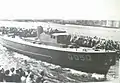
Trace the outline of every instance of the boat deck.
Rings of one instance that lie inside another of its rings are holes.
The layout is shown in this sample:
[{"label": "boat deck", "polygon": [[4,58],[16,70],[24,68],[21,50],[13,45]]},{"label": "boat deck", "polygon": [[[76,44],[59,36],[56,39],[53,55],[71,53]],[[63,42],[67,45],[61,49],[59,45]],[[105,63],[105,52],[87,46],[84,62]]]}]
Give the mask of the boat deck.
[{"label": "boat deck", "polygon": [[[72,52],[78,52],[82,53],[80,52],[85,53],[103,53],[112,52],[116,52],[114,51],[107,50],[107,51],[103,49],[95,50],[92,48],[83,47],[75,48],[64,48],[57,46],[47,45],[38,41],[35,41],[35,38],[23,38],[23,39],[17,36],[14,37],[16,38],[9,37],[6,35],[0,37],[3,38],[3,39],[15,42],[20,43],[27,45],[38,47],[43,48],[55,50],[65,51]],[[25,41],[25,39],[28,40],[32,40],[30,41]],[[38,43],[33,43],[33,41],[36,42]]]}]

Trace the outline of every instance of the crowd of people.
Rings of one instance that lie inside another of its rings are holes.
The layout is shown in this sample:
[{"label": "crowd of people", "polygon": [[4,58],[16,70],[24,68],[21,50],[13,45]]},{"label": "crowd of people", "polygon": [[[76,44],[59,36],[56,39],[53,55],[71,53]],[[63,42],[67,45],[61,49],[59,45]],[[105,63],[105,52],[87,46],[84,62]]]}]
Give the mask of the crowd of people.
[{"label": "crowd of people", "polygon": [[37,32],[36,29],[27,29],[23,28],[9,27],[2,27],[2,29],[0,30],[2,33],[3,34],[15,33],[13,34],[21,37],[32,37],[30,36],[35,37],[37,36]]},{"label": "crowd of people", "polygon": [[[44,78],[44,73],[45,75],[44,71],[41,71],[40,75],[36,75],[30,70],[25,71],[21,68],[18,69],[12,68],[9,70],[4,70],[3,67],[0,71],[0,82],[13,82],[26,83],[44,83],[45,79]],[[36,78],[34,77],[37,76]]]},{"label": "crowd of people", "polygon": [[[67,38],[72,40],[67,40],[70,41],[70,44],[73,44],[73,47],[88,47],[98,49],[113,50],[120,50],[120,43],[117,41],[110,40],[98,38],[97,36],[93,37],[80,35],[81,36],[76,35],[78,36],[72,36],[71,34],[71,38]],[[27,29],[23,28],[9,27],[1,27],[2,29],[0,31],[4,34],[10,33],[14,33],[14,35],[17,35],[21,37],[36,37],[37,35],[37,30],[35,29]],[[65,31],[60,31],[56,29],[54,30],[50,28],[49,27],[47,31],[49,31],[50,33],[59,32],[63,32]],[[45,32],[47,33],[49,32]]]},{"label": "crowd of people", "polygon": [[112,50],[120,50],[120,43],[117,41],[110,40],[104,39],[99,38],[95,36],[96,37],[84,36],[73,36],[71,39],[71,43],[75,43],[77,46],[78,47],[83,46],[84,47],[88,47],[98,49]]}]

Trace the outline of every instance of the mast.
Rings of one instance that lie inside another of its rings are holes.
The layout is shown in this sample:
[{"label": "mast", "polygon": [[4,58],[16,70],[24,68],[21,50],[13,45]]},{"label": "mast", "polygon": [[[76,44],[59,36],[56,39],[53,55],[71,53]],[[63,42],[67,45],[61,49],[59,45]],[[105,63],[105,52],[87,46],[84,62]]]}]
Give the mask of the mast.
[{"label": "mast", "polygon": [[43,32],[43,27],[42,26],[38,26],[37,29],[37,38],[40,42],[41,41],[40,36],[40,34],[44,33]]}]

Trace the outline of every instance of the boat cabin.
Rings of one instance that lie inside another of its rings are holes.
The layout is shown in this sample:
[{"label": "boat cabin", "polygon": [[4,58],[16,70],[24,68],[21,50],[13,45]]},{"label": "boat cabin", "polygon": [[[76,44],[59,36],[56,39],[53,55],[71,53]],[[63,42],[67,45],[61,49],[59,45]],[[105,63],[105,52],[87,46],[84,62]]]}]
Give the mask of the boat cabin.
[{"label": "boat cabin", "polygon": [[45,44],[55,46],[67,45],[70,44],[71,35],[67,33],[56,33],[50,34],[42,33],[40,37],[42,43],[43,42]]},{"label": "boat cabin", "polygon": [[51,38],[55,40],[55,42],[53,43],[64,44],[68,45],[70,43],[71,35],[67,33],[53,33],[52,35],[51,33]]}]

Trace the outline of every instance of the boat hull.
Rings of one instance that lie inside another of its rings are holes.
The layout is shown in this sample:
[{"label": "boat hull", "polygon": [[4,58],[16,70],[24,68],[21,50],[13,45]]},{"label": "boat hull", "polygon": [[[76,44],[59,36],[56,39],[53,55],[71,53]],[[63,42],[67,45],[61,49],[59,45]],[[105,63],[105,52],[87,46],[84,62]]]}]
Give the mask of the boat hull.
[{"label": "boat hull", "polygon": [[65,51],[50,49],[39,47],[31,45],[20,43],[10,40],[6,39],[8,38],[0,37],[1,43],[1,44],[9,49],[13,49],[12,50],[26,55],[33,58],[47,62],[62,66],[62,67],[66,67],[71,68],[82,71],[95,73],[106,74],[107,74],[108,70],[109,70],[110,66],[115,65],[116,59],[116,53],[114,52],[104,52],[96,53],[98,52],[93,53],[85,52],[75,52]]}]

